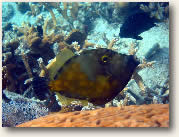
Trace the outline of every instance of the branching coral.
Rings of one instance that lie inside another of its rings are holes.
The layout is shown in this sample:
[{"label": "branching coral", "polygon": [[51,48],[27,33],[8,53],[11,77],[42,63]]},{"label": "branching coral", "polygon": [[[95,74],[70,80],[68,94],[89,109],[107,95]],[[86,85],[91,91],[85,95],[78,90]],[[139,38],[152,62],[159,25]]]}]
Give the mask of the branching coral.
[{"label": "branching coral", "polygon": [[15,91],[16,89],[16,83],[17,85],[16,81],[17,82],[12,76],[12,71],[15,67],[15,65],[11,64],[7,65],[2,67],[2,89],[6,89],[6,88],[11,91]]},{"label": "branching coral", "polygon": [[136,69],[135,73],[133,75],[132,79],[134,79],[138,86],[141,90],[140,94],[141,93],[144,97],[146,94],[146,90],[144,82],[142,78],[138,73],[139,71],[147,67],[153,67],[153,65],[155,62],[154,61],[150,62],[145,62],[147,61],[143,60],[143,63],[138,65],[138,67]]},{"label": "branching coral", "polygon": [[112,39],[110,43],[109,43],[107,47],[108,49],[112,49],[114,45],[118,40],[119,39]]},{"label": "branching coral", "polygon": [[93,43],[88,42],[88,40],[86,40],[87,35],[79,30],[75,29],[76,30],[72,30],[69,34],[69,35],[64,38],[64,41],[59,43],[59,47],[62,49],[66,47],[66,48],[70,48],[71,50],[75,52],[76,51],[78,53],[82,52],[83,49],[90,47],[94,47],[96,45]]},{"label": "branching coral", "polygon": [[[11,53],[12,55],[16,49],[17,49],[20,44],[21,43],[17,40],[19,39],[12,39],[12,40],[4,45],[4,46],[7,50],[8,48]],[[9,33],[9,35],[11,39],[11,35]],[[5,54],[4,52],[3,54]],[[4,62],[6,62],[5,60]]]},{"label": "branching coral", "polygon": [[83,48],[94,47],[96,45],[93,43],[88,42],[88,40],[85,40],[85,42],[83,46]]},{"label": "branching coral", "polygon": [[165,20],[168,18],[169,14],[169,5],[168,3],[158,2],[151,2],[146,4],[142,4],[140,5],[140,9],[141,9],[145,12],[151,13],[150,14],[151,17],[156,19],[160,21]]},{"label": "branching coral", "polygon": [[67,10],[68,6],[68,3],[67,2],[63,2],[63,9],[60,8],[60,7],[57,9],[59,13],[61,13],[64,19],[68,20]]},{"label": "branching coral", "polygon": [[2,81],[3,89],[6,89],[12,92],[17,92],[15,93],[23,94],[24,91],[26,87],[24,87],[24,82],[26,78],[27,80],[28,76],[28,75],[25,69],[25,66],[24,66],[22,61],[20,59],[20,55],[19,57],[13,57],[17,59],[15,59],[11,58],[8,62],[9,62],[8,64],[4,64],[3,66],[2,75]]},{"label": "branching coral", "polygon": [[44,59],[40,58],[36,61],[38,61],[39,66],[44,73],[42,77],[44,76],[45,77],[48,79],[49,79],[49,74],[47,69],[43,62],[43,60]]},{"label": "branching coral", "polygon": [[40,14],[41,5],[37,4],[35,4],[29,3],[30,8],[31,10],[27,12],[28,15],[37,16],[39,14]]},{"label": "branching coral", "polygon": [[137,51],[136,47],[136,43],[132,42],[130,45],[130,47],[128,51],[129,53],[129,55],[135,55]]},{"label": "branching coral", "polygon": [[52,17],[53,23],[52,31],[53,30],[57,27],[56,26],[57,23],[55,15],[52,9],[51,9],[47,3],[43,3],[43,4],[45,7],[50,13]]},{"label": "branching coral", "polygon": [[47,65],[48,60],[49,60],[55,56],[54,52],[53,52],[52,48],[51,48],[54,43],[57,42],[63,41],[63,35],[60,34],[56,35],[54,33],[48,34],[46,33],[48,22],[47,20],[44,24],[43,29],[40,29],[43,30],[43,36],[41,36],[41,31],[40,33],[38,28],[37,30],[37,27],[31,26],[25,25],[27,24],[23,24],[23,26],[19,28],[17,28],[18,30],[19,31],[25,35],[20,38],[28,42],[27,43],[30,49],[32,54],[36,54],[43,58],[44,61]]},{"label": "branching coral", "polygon": [[67,13],[68,10],[70,10],[71,17],[75,20],[77,17],[79,9],[79,3],[75,2],[71,2],[67,3],[68,2],[62,2],[61,4],[63,5],[63,9],[58,6],[59,7],[56,7],[58,11],[63,17],[64,19],[69,20],[70,19]]},{"label": "branching coral", "polygon": [[[145,59],[143,59],[143,62],[137,66],[137,67],[132,77],[132,79],[134,79],[141,91],[140,93],[144,96],[146,96],[146,90],[144,82],[142,78],[138,73],[139,71],[147,67],[153,67],[154,62],[155,63],[154,61],[148,62],[145,61]],[[137,51],[138,51],[137,47],[137,43],[133,42],[132,42],[128,51],[130,55],[134,55],[134,57]]]},{"label": "branching coral", "polygon": [[69,3],[70,7],[69,7],[71,15],[74,19],[76,19],[78,14],[78,9],[79,11],[78,7],[79,9],[79,3],[75,2],[71,3]]},{"label": "branching coral", "polygon": [[32,79],[33,75],[32,73],[29,65],[27,56],[23,53],[22,54],[22,59],[26,68],[27,72],[29,76],[30,79],[31,77]]}]

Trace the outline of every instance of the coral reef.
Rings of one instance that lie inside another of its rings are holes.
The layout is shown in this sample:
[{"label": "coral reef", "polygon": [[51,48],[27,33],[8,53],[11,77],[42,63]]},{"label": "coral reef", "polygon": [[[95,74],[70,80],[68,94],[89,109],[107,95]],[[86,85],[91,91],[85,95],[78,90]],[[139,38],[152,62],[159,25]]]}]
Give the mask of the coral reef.
[{"label": "coral reef", "polygon": [[98,109],[96,110],[86,111],[78,112],[80,111],[65,113],[56,113],[43,117],[18,125],[17,127],[169,127],[169,105],[167,104],[152,104],[150,105],[146,105],[136,106],[134,105],[122,107],[114,107]]},{"label": "coral reef", "polygon": [[[55,38],[54,34],[48,35],[45,34],[46,30],[42,30],[41,26],[35,28],[34,26],[29,26],[24,23],[22,27],[16,28],[19,32],[20,33],[24,34],[23,35],[20,39],[26,43],[30,50],[30,54],[35,54],[37,56],[42,57],[45,63],[47,64],[48,60],[49,60],[55,56],[54,52],[53,51],[50,47],[52,46],[55,41],[56,43],[56,36]],[[52,36],[53,38],[53,39],[51,38]],[[43,31],[43,35],[42,33]]]},{"label": "coral reef", "polygon": [[[77,3],[73,2],[30,2],[26,3],[22,2],[2,2],[2,69],[3,109],[3,126],[14,126],[45,115],[55,111],[67,112],[76,111],[81,111],[79,117],[83,113],[88,113],[84,110],[92,110],[99,109],[101,112],[112,113],[119,108],[111,108],[113,106],[120,107],[121,112],[124,106],[124,111],[129,111],[125,108],[135,109],[139,109],[138,112],[148,108],[150,105],[141,106],[144,104],[169,104],[169,2],[163,2],[114,2],[107,3],[103,2],[81,2]],[[135,59],[141,63],[137,68],[132,78],[121,92],[111,101],[104,105],[99,106],[89,103],[84,104],[77,100],[69,100],[72,104],[64,107],[58,99],[58,95],[50,91],[47,83],[54,78],[57,72],[67,60],[74,56],[78,56],[85,50],[97,49],[102,48],[110,49],[121,54],[131,55],[136,57]],[[123,38],[119,37],[120,29],[125,18],[138,13],[147,13],[153,18],[156,25],[148,30],[141,33],[142,40],[136,40],[128,38]],[[134,123],[126,122],[115,125],[117,126],[168,126],[168,119],[165,124],[155,119],[150,123],[151,118],[144,113],[145,118],[147,124],[140,124],[140,117],[136,119],[131,114]],[[96,126],[116,126],[110,123],[104,124],[100,121],[93,121],[90,126],[95,126],[95,122],[100,124]],[[151,113],[159,113],[155,108],[168,105],[153,105]],[[71,125],[67,117],[67,124]],[[73,113],[67,113],[66,115],[73,115]],[[142,105],[135,107],[130,105]],[[88,112],[93,114],[93,110]],[[33,109],[37,108],[38,112]],[[63,115],[58,113],[55,115]],[[106,107],[111,107],[104,109]],[[93,115],[88,116],[93,117]]]},{"label": "coral reef", "polygon": [[46,106],[45,108],[44,102],[41,102],[37,100],[25,98],[24,97],[17,94],[6,91],[4,91],[3,94],[7,94],[8,98],[10,98],[12,99],[8,102],[3,101],[2,104],[2,126],[5,127],[14,127],[19,124],[35,119],[39,117],[44,116],[49,114],[48,108]]},{"label": "coral reef", "polygon": [[26,70],[23,64],[23,61],[19,58],[21,58],[20,56],[16,56],[12,55],[12,56],[7,58],[7,59],[4,60],[7,62],[3,62],[2,73],[2,77],[3,89],[6,89],[10,91],[20,93],[18,94],[23,94],[24,91],[26,87],[24,87],[23,79],[24,80],[28,78],[28,73],[27,75]]},{"label": "coral reef", "polygon": [[29,15],[36,16],[39,14],[40,14],[40,12],[42,8],[42,6],[38,4],[30,3],[29,2],[30,10],[31,11],[27,11],[28,16]]}]

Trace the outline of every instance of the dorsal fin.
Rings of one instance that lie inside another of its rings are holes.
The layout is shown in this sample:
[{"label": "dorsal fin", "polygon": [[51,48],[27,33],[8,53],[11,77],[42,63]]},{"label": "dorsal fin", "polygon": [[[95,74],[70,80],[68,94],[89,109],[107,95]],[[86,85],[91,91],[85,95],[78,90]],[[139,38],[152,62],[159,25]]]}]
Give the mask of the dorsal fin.
[{"label": "dorsal fin", "polygon": [[[54,77],[59,69],[63,66],[66,61],[72,57],[76,55],[71,51],[72,50],[65,48],[67,49],[64,49],[56,55],[56,57],[50,62],[52,63],[49,63],[46,67],[48,71],[49,79],[50,80],[54,80]],[[42,70],[39,76],[42,77],[46,76],[45,75],[45,72],[46,71]]]}]

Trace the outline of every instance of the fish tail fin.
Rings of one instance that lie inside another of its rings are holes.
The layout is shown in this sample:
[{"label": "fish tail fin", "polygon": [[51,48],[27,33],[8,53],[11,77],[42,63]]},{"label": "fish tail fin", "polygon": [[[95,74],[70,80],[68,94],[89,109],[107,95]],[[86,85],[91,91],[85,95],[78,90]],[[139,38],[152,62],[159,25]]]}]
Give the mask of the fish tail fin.
[{"label": "fish tail fin", "polygon": [[138,40],[142,40],[143,38],[140,36],[134,36],[134,38]]}]

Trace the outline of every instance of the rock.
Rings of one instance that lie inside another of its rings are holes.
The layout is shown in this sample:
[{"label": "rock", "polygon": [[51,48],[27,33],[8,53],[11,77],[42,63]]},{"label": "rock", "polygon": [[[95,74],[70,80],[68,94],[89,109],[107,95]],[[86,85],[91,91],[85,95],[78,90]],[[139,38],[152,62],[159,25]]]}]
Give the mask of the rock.
[{"label": "rock", "polygon": [[134,105],[122,107],[115,107],[103,108],[95,110],[87,111],[78,111],[65,113],[61,113],[59,112],[48,115],[19,125],[16,127],[169,127],[169,104],[152,104],[148,105]]}]

